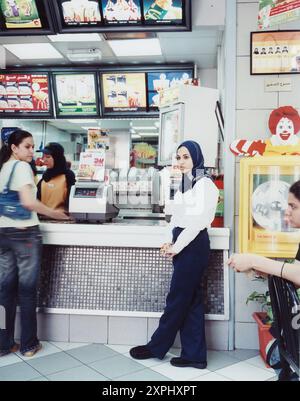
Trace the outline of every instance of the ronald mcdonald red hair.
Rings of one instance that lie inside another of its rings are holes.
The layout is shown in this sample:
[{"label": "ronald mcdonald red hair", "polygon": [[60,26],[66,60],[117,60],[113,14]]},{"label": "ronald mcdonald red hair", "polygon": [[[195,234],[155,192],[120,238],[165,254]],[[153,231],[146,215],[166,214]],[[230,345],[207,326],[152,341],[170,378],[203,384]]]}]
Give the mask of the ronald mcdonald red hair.
[{"label": "ronald mcdonald red hair", "polygon": [[286,106],[278,108],[271,113],[269,120],[269,128],[272,134],[275,135],[276,133],[276,128],[280,120],[285,117],[286,118],[290,119],[293,123],[294,127],[294,134],[298,133],[300,129],[300,117],[298,111],[294,108],[290,106]]}]

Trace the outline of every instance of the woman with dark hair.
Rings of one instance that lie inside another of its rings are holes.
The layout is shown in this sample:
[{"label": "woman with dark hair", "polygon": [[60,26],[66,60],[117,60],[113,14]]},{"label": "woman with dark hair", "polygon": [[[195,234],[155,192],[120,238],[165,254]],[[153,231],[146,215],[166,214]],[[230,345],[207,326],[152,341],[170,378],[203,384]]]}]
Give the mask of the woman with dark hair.
[{"label": "woman with dark hair", "polygon": [[29,358],[42,348],[37,337],[36,300],[36,292],[40,268],[42,239],[38,226],[39,222],[37,213],[49,216],[54,219],[62,220],[69,219],[63,212],[50,209],[36,199],[36,188],[32,170],[29,164],[32,160],[34,152],[34,142],[31,134],[27,131],[17,130],[11,134],[8,140],[8,145],[4,144],[0,150],[0,191],[2,193],[11,176],[10,190],[18,192],[21,205],[30,212],[27,219],[21,219],[13,216],[9,217],[0,214],[0,304],[5,310],[5,329],[0,330],[0,357],[18,351],[19,345],[14,342],[14,332],[17,298],[20,306],[21,316],[21,339],[20,350],[23,355]]},{"label": "woman with dark hair", "polygon": [[[277,261],[268,258],[253,254],[233,254],[228,261],[228,265],[236,272],[249,272],[253,270],[264,275],[272,275],[280,277],[290,281],[300,287],[300,244],[294,263],[289,263]],[[297,181],[290,187],[288,199],[288,208],[285,214],[285,220],[293,227],[300,228],[300,181]]]},{"label": "woman with dark hair", "polygon": [[68,168],[64,153],[64,148],[59,143],[51,142],[42,150],[43,154],[43,160],[44,164],[47,168],[40,181],[38,184],[38,199],[40,199],[42,203],[54,209],[61,209],[68,210],[70,189],[75,183],[75,174]]},{"label": "woman with dark hair", "polygon": [[193,141],[185,141],[177,148],[177,162],[182,175],[182,181],[179,189],[175,196],[172,218],[168,230],[168,242],[163,245],[161,249],[162,254],[173,259],[174,270],[164,312],[160,320],[159,325],[148,344],[132,348],[129,353],[134,359],[163,358],[173,344],[178,330],[180,331],[182,349],[180,358],[172,358],[170,362],[175,367],[190,367],[205,369],[207,365],[207,352],[205,336],[205,324],[204,305],[202,299],[201,283],[203,275],[208,266],[210,244],[207,230],[214,218],[218,200],[218,190],[210,178],[205,172],[203,155],[199,144]]}]

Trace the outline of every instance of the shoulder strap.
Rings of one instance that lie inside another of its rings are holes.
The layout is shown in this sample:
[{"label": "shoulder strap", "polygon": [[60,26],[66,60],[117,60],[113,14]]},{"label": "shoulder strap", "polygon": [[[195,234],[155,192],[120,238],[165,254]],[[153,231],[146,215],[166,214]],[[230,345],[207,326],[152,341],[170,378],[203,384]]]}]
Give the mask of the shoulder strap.
[{"label": "shoulder strap", "polygon": [[7,183],[4,188],[6,190],[10,190],[10,185],[15,171],[16,167],[20,161],[16,161],[13,166],[11,172]]}]

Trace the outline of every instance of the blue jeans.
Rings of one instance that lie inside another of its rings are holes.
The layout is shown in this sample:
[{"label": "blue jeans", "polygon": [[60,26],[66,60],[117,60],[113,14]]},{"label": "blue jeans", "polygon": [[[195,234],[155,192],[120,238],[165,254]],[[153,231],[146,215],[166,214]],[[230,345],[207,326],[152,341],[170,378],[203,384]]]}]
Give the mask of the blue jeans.
[{"label": "blue jeans", "polygon": [[37,288],[40,270],[42,245],[42,237],[38,226],[34,226],[23,229],[15,228],[0,228],[0,303],[5,309],[5,329],[0,330],[0,351],[8,351],[14,344],[14,332],[17,300],[19,304],[21,313],[21,338],[20,351],[23,353],[32,350],[38,345],[36,308],[37,304]]}]

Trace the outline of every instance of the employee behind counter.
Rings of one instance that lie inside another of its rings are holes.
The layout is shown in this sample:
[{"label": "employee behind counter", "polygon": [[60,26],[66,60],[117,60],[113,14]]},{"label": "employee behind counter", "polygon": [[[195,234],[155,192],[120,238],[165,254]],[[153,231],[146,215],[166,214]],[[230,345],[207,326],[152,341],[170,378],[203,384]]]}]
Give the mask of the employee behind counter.
[{"label": "employee behind counter", "polygon": [[45,205],[53,209],[63,209],[68,211],[70,190],[76,181],[73,171],[68,168],[64,152],[64,148],[58,143],[52,142],[44,146],[46,147],[42,150],[43,156],[43,163],[47,168],[37,186],[38,187],[37,198]]}]

